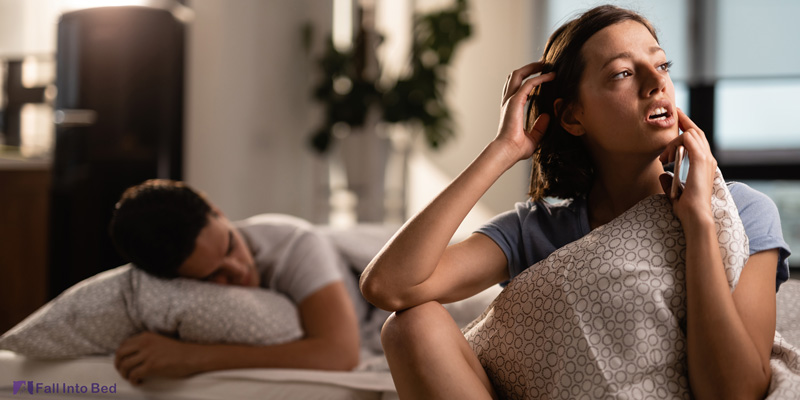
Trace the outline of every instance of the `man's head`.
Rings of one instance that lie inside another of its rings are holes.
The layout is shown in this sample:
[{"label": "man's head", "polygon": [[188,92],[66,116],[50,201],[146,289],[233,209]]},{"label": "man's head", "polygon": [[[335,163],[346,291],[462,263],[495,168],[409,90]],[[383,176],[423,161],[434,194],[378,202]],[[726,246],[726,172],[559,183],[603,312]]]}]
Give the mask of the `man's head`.
[{"label": "man's head", "polygon": [[144,271],[164,278],[184,277],[210,281],[218,283],[257,287],[259,279],[249,247],[229,220],[204,197],[183,183],[169,180],[150,180],[125,191],[117,205],[109,229],[112,240],[122,256]]}]

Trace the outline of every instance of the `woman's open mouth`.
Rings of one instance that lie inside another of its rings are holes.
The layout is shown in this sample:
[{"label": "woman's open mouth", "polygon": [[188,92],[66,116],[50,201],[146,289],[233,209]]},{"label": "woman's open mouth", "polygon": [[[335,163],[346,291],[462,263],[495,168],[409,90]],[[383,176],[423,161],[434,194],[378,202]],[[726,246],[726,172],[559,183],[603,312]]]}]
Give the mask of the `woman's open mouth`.
[{"label": "woman's open mouth", "polygon": [[674,113],[671,106],[668,102],[658,102],[661,104],[655,104],[655,107],[650,110],[646,119],[646,123],[662,128],[671,128],[675,123]]}]

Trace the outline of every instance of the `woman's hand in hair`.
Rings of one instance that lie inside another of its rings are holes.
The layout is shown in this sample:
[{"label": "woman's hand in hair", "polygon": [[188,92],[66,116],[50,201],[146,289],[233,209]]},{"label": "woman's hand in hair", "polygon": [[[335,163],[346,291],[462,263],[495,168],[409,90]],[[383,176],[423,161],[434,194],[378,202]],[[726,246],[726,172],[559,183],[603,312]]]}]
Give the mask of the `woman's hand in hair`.
[{"label": "woman's hand in hair", "polygon": [[516,70],[508,76],[503,90],[501,118],[497,136],[494,141],[503,145],[511,163],[531,157],[546,129],[550,118],[547,114],[539,115],[530,132],[525,132],[525,105],[534,88],[543,83],[553,80],[556,76],[553,72],[533,77],[525,81],[530,76],[541,72],[542,63],[534,62]]},{"label": "woman's hand in hair", "polygon": [[[674,211],[685,227],[700,222],[712,222],[711,205],[714,178],[718,163],[712,154],[710,145],[704,133],[682,110],[678,109],[678,122],[683,134],[671,142],[661,155],[661,160],[666,162],[673,161],[675,151],[678,146],[683,145],[690,163],[688,174],[685,186],[681,194],[677,199],[673,199],[673,205]],[[669,182],[665,181],[665,192],[669,193]]]}]

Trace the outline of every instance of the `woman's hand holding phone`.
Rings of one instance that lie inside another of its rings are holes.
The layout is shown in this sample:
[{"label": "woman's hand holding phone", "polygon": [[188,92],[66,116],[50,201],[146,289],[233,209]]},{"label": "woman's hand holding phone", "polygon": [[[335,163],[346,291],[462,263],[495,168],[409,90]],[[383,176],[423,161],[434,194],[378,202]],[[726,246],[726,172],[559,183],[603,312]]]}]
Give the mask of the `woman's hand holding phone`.
[{"label": "woman's hand holding phone", "polygon": [[681,145],[676,148],[674,159],[673,178],[670,191],[669,196],[673,200],[678,198],[682,192],[683,188],[682,180],[684,179],[685,172],[688,167],[688,161],[685,156],[685,148]]},{"label": "woman's hand holding phone", "polygon": [[553,72],[536,76],[526,80],[530,76],[541,72],[543,63],[535,62],[516,70],[508,76],[503,90],[501,119],[497,135],[494,141],[504,145],[514,162],[531,157],[546,129],[550,117],[546,114],[541,115],[526,131],[527,110],[526,105],[535,87],[556,78]]},{"label": "woman's hand holding phone", "polygon": [[[669,144],[660,157],[662,162],[676,161],[676,169],[672,184],[664,187],[666,193],[670,196],[675,213],[684,224],[690,223],[711,217],[711,201],[714,177],[717,167],[717,163],[711,152],[710,145],[704,133],[682,110],[677,109],[679,128],[684,132]],[[686,181],[681,190],[680,174],[686,166],[686,159],[691,160],[691,168],[684,174]],[[678,158],[681,152],[685,154],[683,159]],[[673,197],[673,189],[677,184],[676,191]]]}]

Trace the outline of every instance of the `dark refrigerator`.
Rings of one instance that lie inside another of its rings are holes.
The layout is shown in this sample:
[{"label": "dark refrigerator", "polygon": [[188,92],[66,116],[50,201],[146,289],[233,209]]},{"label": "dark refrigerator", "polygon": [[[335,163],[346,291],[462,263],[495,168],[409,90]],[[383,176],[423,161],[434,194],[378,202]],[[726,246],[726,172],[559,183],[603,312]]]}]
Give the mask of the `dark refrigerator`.
[{"label": "dark refrigerator", "polygon": [[183,114],[184,48],[185,26],[167,10],[145,7],[101,7],[63,13],[58,25],[55,123],[56,127],[51,204],[49,294],[53,297],[75,283],[99,272],[123,264],[124,260],[117,254],[107,234],[107,228],[116,202],[126,188],[151,178],[181,179]]}]

